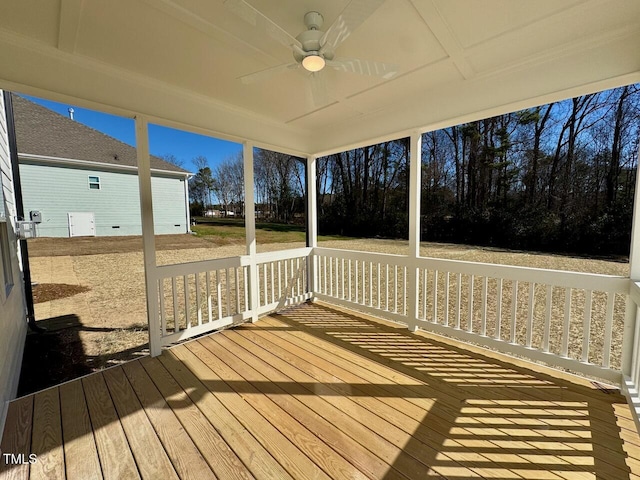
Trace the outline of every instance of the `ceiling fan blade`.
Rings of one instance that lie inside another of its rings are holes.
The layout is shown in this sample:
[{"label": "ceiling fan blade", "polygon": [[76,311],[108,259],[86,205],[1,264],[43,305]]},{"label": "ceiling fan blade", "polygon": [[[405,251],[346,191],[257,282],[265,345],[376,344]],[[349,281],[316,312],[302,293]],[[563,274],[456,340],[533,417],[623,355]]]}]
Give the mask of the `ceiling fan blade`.
[{"label": "ceiling fan blade", "polygon": [[337,60],[326,60],[326,65],[337,70],[341,71],[354,73],[362,75],[377,76],[387,80],[393,78],[399,71],[398,66],[380,62],[358,59],[348,59],[342,58]]},{"label": "ceiling fan blade", "polygon": [[259,29],[278,42],[287,47],[295,45],[301,48],[301,43],[294,37],[258,10],[244,0],[225,0],[223,5],[248,23]]},{"label": "ceiling fan blade", "polygon": [[326,105],[330,102],[330,98],[328,92],[327,86],[324,75],[319,72],[314,72],[310,74],[310,87],[311,95],[313,104],[317,107],[321,107]]},{"label": "ceiling fan blade", "polygon": [[325,33],[320,42],[323,52],[328,49],[333,50],[341,43],[371,15],[386,0],[352,0]]},{"label": "ceiling fan blade", "polygon": [[250,84],[258,82],[266,79],[276,74],[289,69],[294,69],[300,66],[298,63],[291,63],[287,64],[283,64],[272,67],[259,71],[246,75],[239,77],[240,81],[244,84]]}]

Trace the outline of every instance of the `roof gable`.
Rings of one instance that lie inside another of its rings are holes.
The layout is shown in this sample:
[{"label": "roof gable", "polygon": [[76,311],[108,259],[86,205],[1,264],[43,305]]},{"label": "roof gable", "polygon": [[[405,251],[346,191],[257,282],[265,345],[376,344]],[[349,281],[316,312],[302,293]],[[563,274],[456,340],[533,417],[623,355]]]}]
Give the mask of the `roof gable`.
[{"label": "roof gable", "polygon": [[[20,154],[35,155],[67,159],[71,159],[125,167],[137,167],[136,149],[129,145],[101,132],[46,108],[17,95],[12,94],[13,106],[18,150]],[[151,156],[151,168],[170,172],[183,173],[189,172],[155,156]]]}]

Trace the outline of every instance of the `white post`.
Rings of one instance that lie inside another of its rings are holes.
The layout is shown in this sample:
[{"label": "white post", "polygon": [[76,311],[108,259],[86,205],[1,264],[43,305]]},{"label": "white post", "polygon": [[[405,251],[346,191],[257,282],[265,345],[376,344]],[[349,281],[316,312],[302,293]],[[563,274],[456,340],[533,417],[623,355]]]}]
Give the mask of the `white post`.
[{"label": "white post", "polygon": [[[631,240],[629,260],[629,272],[630,282],[640,281],[640,168],[640,163],[637,165],[631,235]],[[628,295],[626,303],[626,312],[623,337],[622,356],[622,374],[628,377],[631,376],[631,367],[634,350],[639,347],[634,344],[635,340],[635,336],[638,308]]]},{"label": "white post", "polygon": [[[316,166],[317,158],[314,156],[307,157],[307,246],[313,249],[317,248],[317,231],[318,227],[317,200],[317,174]],[[315,296],[317,285],[317,279],[316,275],[317,269],[315,264],[316,260],[314,249],[311,253],[308,259],[308,282],[309,290],[312,296],[312,301]]]},{"label": "white post", "polygon": [[[421,192],[421,167],[422,135],[419,131],[411,133],[409,149],[410,154],[409,207],[409,248],[408,257],[411,259],[417,259],[420,254],[420,214]],[[408,326],[410,330],[414,331],[418,330],[419,287],[419,272],[417,266],[411,266],[408,273],[408,308],[407,312],[408,318]],[[416,262],[410,262],[414,265]]]},{"label": "white post", "polygon": [[244,178],[245,202],[245,221],[246,243],[246,253],[250,256],[249,277],[249,286],[251,317],[251,322],[254,323],[258,321],[258,309],[259,301],[258,292],[258,276],[256,258],[257,253],[256,240],[255,215],[254,180],[254,173],[253,166],[254,162],[253,153],[253,144],[244,141],[243,146]]},{"label": "white post", "polygon": [[154,357],[161,354],[161,328],[159,314],[159,307],[158,284],[156,274],[156,257],[151,178],[148,133],[148,124],[146,118],[142,116],[136,116],[135,121],[138,173],[143,246],[148,326],[150,355]]}]

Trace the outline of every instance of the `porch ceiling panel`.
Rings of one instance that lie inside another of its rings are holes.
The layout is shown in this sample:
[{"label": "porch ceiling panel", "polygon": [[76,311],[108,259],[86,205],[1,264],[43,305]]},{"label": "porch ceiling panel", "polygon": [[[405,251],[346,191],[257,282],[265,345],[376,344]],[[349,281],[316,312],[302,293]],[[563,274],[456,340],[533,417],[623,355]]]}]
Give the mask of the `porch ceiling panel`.
[{"label": "porch ceiling panel", "polygon": [[[499,0],[387,0],[338,47],[337,56],[381,61],[398,65],[400,74],[390,80],[332,71],[324,71],[328,100],[324,106],[313,101],[309,79],[302,69],[285,71],[263,81],[245,85],[237,78],[250,73],[292,61],[291,51],[227,9],[222,0],[64,0],[41,3],[30,0],[13,0],[0,3],[0,87],[129,115],[139,112],[159,121],[234,139],[244,138],[292,152],[316,153],[351,147],[421,129],[450,124],[461,119],[528,106],[640,80],[640,25],[640,3],[636,0],[541,0],[534,2]],[[246,0],[294,37],[304,30],[302,15],[311,10],[321,11],[328,27],[348,4],[349,0]]]},{"label": "porch ceiling panel", "polygon": [[[360,117],[358,122],[336,122],[317,130],[316,150],[326,153],[359,146],[366,143],[366,139],[382,140],[407,136],[415,129],[430,130],[488,117],[499,114],[632,83],[640,82],[640,56],[634,65],[620,58],[630,58],[638,49],[638,42],[622,36],[585,49],[577,49],[566,55],[559,55],[506,65],[498,70],[461,81],[438,82],[418,95],[410,95],[385,108]],[[384,127],[391,124],[397,127],[392,132]],[[576,83],[578,79],[584,79],[586,83]],[[598,73],[607,72],[607,77]]]}]

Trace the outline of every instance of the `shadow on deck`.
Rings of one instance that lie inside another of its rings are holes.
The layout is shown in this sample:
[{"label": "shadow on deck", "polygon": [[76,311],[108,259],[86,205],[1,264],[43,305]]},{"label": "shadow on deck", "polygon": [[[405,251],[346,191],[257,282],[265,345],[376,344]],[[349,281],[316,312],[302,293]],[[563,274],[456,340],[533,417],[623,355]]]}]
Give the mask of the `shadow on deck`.
[{"label": "shadow on deck", "polygon": [[144,358],[16,400],[11,405],[2,444],[0,478],[51,476],[60,478],[124,478],[385,478],[600,479],[623,480],[640,476],[640,440],[625,400],[619,393],[542,368],[533,369],[515,365],[499,355],[485,354],[422,334],[412,334],[402,327],[361,317],[316,304],[304,304],[248,325],[211,335],[171,348],[156,359]]}]

